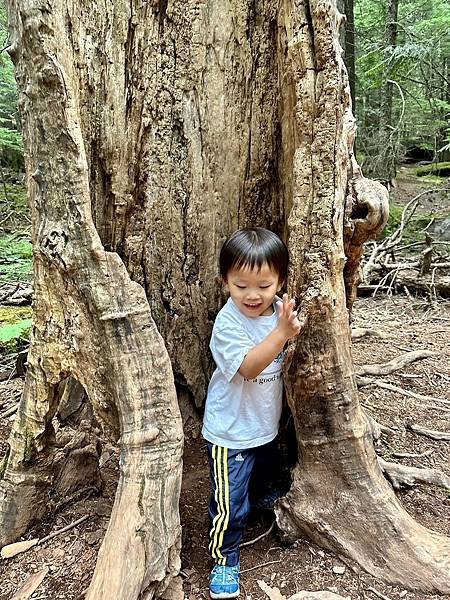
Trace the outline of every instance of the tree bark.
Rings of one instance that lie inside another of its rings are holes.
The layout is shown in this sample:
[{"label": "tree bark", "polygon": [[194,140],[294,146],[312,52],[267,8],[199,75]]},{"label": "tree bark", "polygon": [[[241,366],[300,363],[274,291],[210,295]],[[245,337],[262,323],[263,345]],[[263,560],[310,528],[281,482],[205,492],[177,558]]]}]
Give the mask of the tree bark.
[{"label": "tree bark", "polygon": [[[182,428],[169,357],[153,320],[143,288],[131,280],[119,256],[104,249],[91,217],[91,184],[80,122],[78,75],[65,24],[65,3],[53,3],[51,10],[45,3],[25,2],[9,5],[16,22],[10,52],[16,64],[26,145],[26,160],[33,229],[35,290],[34,321],[25,389],[10,439],[10,451],[0,483],[0,524],[1,544],[14,539],[23,532],[30,520],[42,517],[46,509],[54,456],[52,419],[58,407],[57,385],[69,375],[80,382],[88,394],[97,415],[118,440],[121,448],[120,477],[110,523],[102,545],[88,598],[162,598],[168,589],[172,598],[183,598],[178,578],[181,535],[178,508],[181,478]],[[132,577],[127,560],[132,557]]]},{"label": "tree bark", "polygon": [[[414,576],[414,587],[445,590],[449,579],[432,560],[427,569],[409,547],[404,561],[392,551],[397,520],[406,540],[419,533],[426,549],[432,537],[444,552],[441,570],[446,566],[448,541],[415,525],[402,511],[376,464],[368,423],[359,409],[351,356],[348,310],[353,300],[363,242],[378,232],[387,219],[387,191],[363,177],[352,155],[354,128],[346,77],[337,40],[339,16],[332,1],[248,0],[244,2],[145,2],[116,0],[94,10],[86,0],[47,3],[42,0],[10,0],[14,37],[12,47],[20,89],[35,252],[35,316],[26,387],[10,442],[10,453],[0,484],[0,533],[2,541],[14,539],[45,510],[54,459],[52,419],[58,408],[56,386],[70,375],[84,387],[98,418],[121,445],[121,474],[113,512],[88,596],[89,600],[178,598],[179,538],[178,504],[182,431],[167,348],[180,391],[201,405],[212,364],[207,349],[212,322],[223,298],[216,280],[218,251],[225,237],[239,226],[256,225],[272,228],[288,241],[291,253],[290,290],[300,299],[310,321],[303,337],[289,349],[285,383],[297,425],[301,461],[292,491],[280,505],[278,516],[281,527],[292,537],[303,532],[325,546],[350,555],[372,573],[392,581]],[[367,540],[366,521],[391,552],[385,565],[380,549]]]},{"label": "tree bark", "polygon": [[290,280],[290,292],[301,299],[308,322],[305,333],[289,347],[285,369],[285,382],[288,400],[294,416],[298,441],[299,463],[295,469],[293,486],[285,498],[280,500],[276,511],[278,524],[290,540],[304,534],[323,546],[355,560],[372,574],[393,583],[424,591],[450,593],[450,539],[427,530],[415,522],[402,508],[378,467],[369,423],[359,407],[351,350],[349,320],[344,282],[344,211],[346,183],[352,164],[353,135],[347,81],[338,44],[337,25],[339,18],[332,3],[320,0],[309,3],[310,13],[303,4],[294,13],[285,2],[283,11],[288,72],[298,100],[292,112],[297,143],[294,152],[293,206],[289,218],[289,247],[293,265]]}]

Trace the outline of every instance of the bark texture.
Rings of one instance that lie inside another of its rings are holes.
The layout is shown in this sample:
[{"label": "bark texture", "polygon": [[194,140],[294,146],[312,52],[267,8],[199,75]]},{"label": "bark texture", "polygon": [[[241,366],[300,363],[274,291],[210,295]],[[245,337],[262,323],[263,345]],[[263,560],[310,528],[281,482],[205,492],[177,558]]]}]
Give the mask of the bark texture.
[{"label": "bark texture", "polygon": [[[32,516],[41,517],[53,476],[54,448],[52,419],[58,408],[57,386],[69,376],[81,383],[102,423],[122,445],[121,474],[113,512],[88,596],[88,600],[165,598],[175,600],[181,595],[176,577],[179,567],[179,534],[178,505],[182,432],[167,348],[181,395],[202,403],[212,365],[207,349],[212,321],[223,299],[216,281],[218,251],[226,236],[241,225],[266,226],[288,238],[292,258],[290,286],[309,318],[306,333],[289,351],[286,373],[287,390],[296,421],[301,460],[292,490],[278,508],[278,523],[292,537],[305,533],[320,543],[350,556],[379,577],[424,589],[448,590],[448,540],[417,527],[402,510],[376,464],[369,426],[359,408],[352,364],[348,311],[358,277],[362,243],[381,228],[387,217],[385,191],[363,178],[353,158],[354,125],[345,73],[338,45],[338,15],[331,0],[174,1],[114,0],[99,7],[87,1],[10,0],[14,32],[12,51],[17,67],[26,146],[35,253],[35,322],[26,387],[10,442],[10,453],[0,484],[0,536],[8,541],[23,533]],[[421,553],[422,546],[431,558],[427,567]],[[367,527],[375,534],[368,540]]]},{"label": "bark texture", "polygon": [[286,70],[297,99],[292,115],[295,125],[295,147],[293,171],[293,206],[288,221],[290,254],[293,260],[290,282],[291,294],[302,298],[304,311],[308,319],[306,331],[289,349],[285,371],[285,383],[296,426],[300,461],[294,472],[294,483],[286,497],[279,502],[276,512],[278,523],[288,538],[293,539],[303,534],[325,547],[352,558],[375,576],[410,588],[445,593],[450,593],[450,539],[432,532],[417,524],[402,508],[378,467],[373,445],[370,424],[361,411],[358,401],[351,353],[350,332],[344,281],[344,213],[346,182],[352,173],[352,148],[353,138],[348,85],[339,47],[337,29],[339,18],[333,2],[318,0],[307,3],[285,3],[281,16],[285,32]]},{"label": "bark texture", "polygon": [[92,221],[90,176],[82,130],[77,65],[72,49],[71,29],[67,24],[67,4],[23,1],[17,6],[13,1],[9,7],[14,20],[14,32],[10,52],[16,64],[25,139],[29,194],[32,212],[35,276],[34,324],[25,389],[10,440],[10,451],[0,483],[0,532],[2,544],[15,538],[23,532],[31,519],[39,519],[45,511],[52,477],[54,432],[52,421],[58,407],[58,384],[69,376],[79,381],[86,391],[98,417],[119,441],[121,448],[120,478],[109,527],[99,553],[98,563],[87,599],[115,598],[128,599],[163,597],[168,589],[172,598],[182,597],[181,585],[177,585],[181,532],[178,509],[181,475],[182,428],[169,357],[152,317],[143,287],[131,280],[118,254],[106,252]]}]

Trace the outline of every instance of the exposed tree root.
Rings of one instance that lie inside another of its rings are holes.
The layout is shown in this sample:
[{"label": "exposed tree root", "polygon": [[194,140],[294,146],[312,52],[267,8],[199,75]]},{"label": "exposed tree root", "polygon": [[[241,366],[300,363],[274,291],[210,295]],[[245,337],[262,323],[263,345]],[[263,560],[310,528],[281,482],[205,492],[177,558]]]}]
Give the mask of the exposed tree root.
[{"label": "exposed tree root", "polygon": [[378,375],[387,375],[405,367],[407,365],[418,360],[437,355],[435,352],[424,350],[417,350],[419,351],[408,352],[385,363],[369,365],[361,365],[355,367],[355,373],[360,376],[369,375],[377,376]]},{"label": "exposed tree root", "polygon": [[413,432],[422,435],[431,439],[438,440],[450,441],[450,432],[444,432],[433,430],[428,429],[414,424],[407,424],[407,428]]},{"label": "exposed tree root", "polygon": [[393,452],[392,455],[395,458],[422,458],[428,456],[429,456],[433,453],[433,449],[429,449],[425,451],[420,453],[395,452]]},{"label": "exposed tree root", "polygon": [[366,337],[371,337],[369,336],[377,337],[385,340],[388,336],[386,334],[379,330],[371,328],[362,328],[356,327],[351,329],[352,340],[357,340]]},{"label": "exposed tree root", "polygon": [[[345,452],[346,459],[342,465],[342,470],[336,471],[336,463],[318,439],[306,442],[304,461],[294,471],[294,482],[290,492],[278,502],[276,509],[277,524],[289,540],[295,540],[300,535],[305,535],[320,545],[356,561],[371,574],[383,580],[412,589],[437,593],[450,593],[450,539],[430,531],[413,520],[400,505],[389,484],[382,475],[372,448],[371,435],[361,437],[357,434],[349,454],[348,438],[336,436],[333,453]],[[316,469],[320,465],[322,485],[318,484]],[[312,443],[315,451],[310,452]],[[363,459],[361,450],[365,448]]]},{"label": "exposed tree root", "polygon": [[430,468],[418,468],[399,464],[386,461],[378,456],[378,462],[381,468],[395,489],[399,489],[406,486],[412,486],[417,483],[436,485],[445,489],[450,490],[450,477],[441,471]]},{"label": "exposed tree root", "polygon": [[358,387],[363,387],[368,385],[372,385],[398,393],[415,399],[421,402],[422,406],[445,412],[450,412],[450,408],[446,408],[445,406],[437,406],[440,405],[450,405],[450,401],[443,399],[425,395],[415,393],[395,385],[379,380],[357,376],[356,380]]}]

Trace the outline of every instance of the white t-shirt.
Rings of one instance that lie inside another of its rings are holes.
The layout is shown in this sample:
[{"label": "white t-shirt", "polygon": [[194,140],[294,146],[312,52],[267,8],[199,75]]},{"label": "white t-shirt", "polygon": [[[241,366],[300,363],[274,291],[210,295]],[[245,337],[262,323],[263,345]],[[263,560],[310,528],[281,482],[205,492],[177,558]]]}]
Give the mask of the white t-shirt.
[{"label": "white t-shirt", "polygon": [[218,314],[213,329],[210,346],[217,367],[212,376],[208,389],[202,434],[207,441],[225,447],[235,449],[245,449],[260,446],[273,440],[277,435],[281,413],[283,387],[281,366],[284,355],[282,351],[276,358],[257,378],[250,380],[243,377],[238,371],[247,353],[264,339],[277,325],[280,316],[275,302],[281,300],[276,296],[272,315],[251,318],[244,315],[230,298]]}]

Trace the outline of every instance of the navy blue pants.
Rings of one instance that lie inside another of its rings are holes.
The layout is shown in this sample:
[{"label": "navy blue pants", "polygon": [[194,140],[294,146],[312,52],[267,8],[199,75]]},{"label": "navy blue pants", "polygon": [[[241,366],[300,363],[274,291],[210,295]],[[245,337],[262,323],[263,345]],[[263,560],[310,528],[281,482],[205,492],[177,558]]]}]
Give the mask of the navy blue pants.
[{"label": "navy blue pants", "polygon": [[209,551],[214,561],[218,564],[232,566],[238,564],[240,555],[239,548],[252,503],[257,497],[262,496],[269,487],[271,478],[268,476],[276,471],[278,458],[277,441],[275,440],[267,444],[254,448],[242,450],[235,450],[207,443],[211,479],[212,493],[209,506],[209,514],[211,521]]}]

